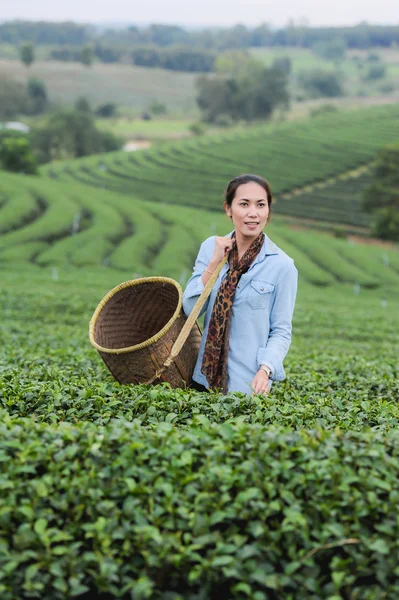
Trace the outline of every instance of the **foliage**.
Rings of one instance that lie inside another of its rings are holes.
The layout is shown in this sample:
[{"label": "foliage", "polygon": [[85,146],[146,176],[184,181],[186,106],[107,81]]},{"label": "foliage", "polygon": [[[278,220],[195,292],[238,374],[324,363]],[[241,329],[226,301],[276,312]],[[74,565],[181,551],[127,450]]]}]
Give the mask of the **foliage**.
[{"label": "foliage", "polygon": [[189,129],[192,134],[196,136],[200,136],[204,134],[206,130],[206,129],[203,123],[192,123],[194,124],[190,125]]},{"label": "foliage", "polygon": [[252,56],[250,55],[248,51],[240,50],[230,50],[218,54],[215,62],[215,66],[214,70],[219,74],[233,76],[238,74],[242,74],[256,62]]},{"label": "foliage", "polygon": [[120,62],[125,53],[118,47],[106,45],[98,42],[93,45],[93,49],[95,57],[100,61],[104,63],[109,64]]},{"label": "foliage", "polygon": [[[33,262],[38,265],[68,268],[87,265],[105,265],[119,269],[121,277],[128,279],[134,273],[148,276],[162,273],[184,282],[190,272],[201,242],[211,234],[225,235],[231,227],[220,207],[220,212],[206,212],[200,194],[196,208],[173,204],[178,192],[169,191],[165,183],[161,200],[155,203],[133,193],[121,193],[122,189],[112,186],[112,180],[119,171],[123,182],[129,175],[129,154],[124,174],[120,160],[112,161],[105,155],[89,157],[72,172],[74,161],[65,164],[65,172],[61,175],[58,164],[45,167],[53,179],[43,176],[39,179],[2,174],[0,189],[0,197],[9,200],[1,210],[2,235],[0,242],[0,266],[5,266],[12,261]],[[300,273],[301,280],[319,286],[354,284],[377,289],[398,285],[399,254],[393,250],[349,243],[345,240],[331,238],[320,232],[288,230],[276,221],[277,215],[268,233],[273,241],[293,257]],[[319,217],[338,214],[337,224],[351,212],[350,201],[355,195],[345,181],[340,189],[336,188],[331,191],[330,210],[325,212],[322,205],[323,197],[296,198],[289,209],[295,215],[296,203],[305,207],[304,214],[316,215],[319,204]],[[97,172],[104,185],[93,186]],[[118,154],[109,154],[110,158],[118,158]],[[178,173],[186,172],[182,166]],[[196,143],[204,138],[191,140]],[[141,157],[145,162],[145,152]],[[151,181],[150,193],[154,185]]]},{"label": "foliage", "polygon": [[373,229],[376,235],[384,239],[399,241],[399,145],[397,144],[380,150],[377,156],[373,179],[371,183],[364,192],[364,201],[363,205],[365,209],[373,214]]},{"label": "foliage", "polygon": [[0,77],[0,120],[6,120],[14,118],[27,109],[28,99],[26,89],[22,84],[7,77]]},{"label": "foliage", "polygon": [[386,66],[382,64],[372,64],[368,69],[363,78],[367,81],[372,81],[384,78],[386,74]]},{"label": "foliage", "polygon": [[101,30],[72,22],[61,23],[21,21],[11,21],[0,24],[0,43],[18,45],[28,41],[37,45],[58,46],[57,51],[65,47],[79,47],[92,42],[98,49],[95,54],[105,62],[113,62],[122,55],[121,48],[129,48],[148,45],[163,48],[179,45],[189,48],[219,50],[283,46],[312,48],[316,45],[337,47],[344,44],[349,48],[361,49],[376,46],[388,48],[399,44],[399,29],[397,25],[385,26],[362,23],[355,26],[341,27],[315,27],[305,26],[301,23],[289,22],[286,27],[272,28],[268,23],[262,23],[253,28],[240,25],[222,28],[203,28],[187,29],[174,25],[151,24],[144,27],[131,26],[123,29],[119,28]]},{"label": "foliage", "polygon": [[367,59],[368,62],[372,62],[373,63],[382,61],[379,55],[373,52],[368,54]]},{"label": "foliage", "polygon": [[162,49],[144,46],[135,48],[132,52],[132,59],[134,64],[139,66],[161,68],[174,71],[197,72],[209,72],[213,70],[215,55],[209,51],[192,49],[185,47],[181,47]]},{"label": "foliage", "polygon": [[93,47],[90,45],[86,45],[81,49],[80,56],[80,62],[84,65],[88,67],[89,67],[93,64],[94,58],[94,54]]},{"label": "foliage", "polygon": [[235,120],[244,119],[249,121],[256,119],[268,119],[277,107],[288,108],[289,99],[286,75],[280,70],[273,67],[269,68],[263,68],[255,63],[253,68],[236,76],[224,77],[212,77],[200,76],[197,81],[198,94],[197,99],[198,106],[202,109],[204,121],[213,122],[221,115],[225,115]]},{"label": "foliage", "polygon": [[[351,178],[341,181],[338,176],[373,161],[379,147],[397,140],[399,135],[398,106],[392,105],[353,111],[340,111],[327,113],[306,121],[256,125],[232,132],[165,144],[142,153],[119,153],[105,157],[52,166],[51,171],[64,186],[74,181],[85,182],[95,191],[104,189],[162,204],[209,209],[216,213],[221,205],[222,192],[229,180],[240,172],[262,172],[271,181],[273,191],[278,200],[273,209],[276,214],[309,219],[331,225],[339,223],[367,228],[371,217],[363,211],[359,194],[359,181]],[[331,177],[338,178],[332,189],[320,190],[317,185]],[[311,184],[312,188],[300,193],[302,188]],[[97,168],[101,161],[107,170]]]},{"label": "foliage", "polygon": [[328,41],[318,42],[314,45],[312,47],[313,52],[317,55],[325,59],[338,63],[342,61],[345,57],[347,45],[343,39],[336,38]]},{"label": "foliage", "polygon": [[53,113],[42,127],[34,129],[32,133],[33,147],[41,163],[63,158],[81,157],[87,155],[119,149],[122,142],[110,132],[101,132],[96,128],[94,118],[90,113],[80,110],[62,110]]},{"label": "foliage", "polygon": [[290,57],[288,56],[280,56],[282,57],[277,57],[273,60],[272,67],[285,73],[287,76],[291,74],[292,68],[292,61]]},{"label": "foliage", "polygon": [[25,66],[30,67],[34,61],[35,59],[35,49],[32,43],[28,42],[25,42],[20,48],[20,58],[22,62]]},{"label": "foliage", "polygon": [[[81,62],[82,53],[92,61],[93,61],[94,57],[103,63],[110,64],[120,62],[125,53],[123,53],[120,49],[97,42],[85,47],[69,46],[64,45],[55,47],[50,50],[49,56],[51,60],[56,60],[66,62]],[[93,51],[93,56],[90,51],[83,49],[91,47]]]},{"label": "foliage", "polygon": [[36,45],[62,45],[66,44],[77,45],[81,45],[87,41],[88,37],[88,29],[86,26],[71,22],[61,22],[29,21],[18,20],[6,22],[0,24],[0,42],[15,44],[21,44],[28,41]]},{"label": "foliage", "polygon": [[99,105],[96,110],[95,112],[96,116],[103,118],[111,118],[116,116],[117,114],[117,107],[115,103],[104,103],[106,104]]},{"label": "foliage", "polygon": [[26,136],[16,135],[10,135],[0,138],[0,167],[5,170],[29,174],[36,174],[38,165],[37,160],[32,150],[30,142]]},{"label": "foliage", "polygon": [[347,290],[302,287],[295,313],[293,345],[287,358],[288,380],[273,386],[269,397],[203,394],[190,390],[172,390],[167,386],[121,386],[114,381],[87,340],[87,323],[97,303],[106,290],[120,281],[120,273],[111,270],[59,271],[60,280],[52,280],[50,271],[31,267],[19,273],[28,283],[21,302],[21,282],[12,271],[2,270],[2,328],[0,398],[0,455],[2,462],[0,506],[2,549],[0,592],[3,600],[18,598],[64,599],[68,597],[157,598],[180,600],[251,598],[312,599],[353,596],[367,600],[396,597],[399,591],[396,568],[398,477],[398,317],[396,291],[388,295],[385,309],[372,291],[356,297]]},{"label": "foliage", "polygon": [[90,114],[92,113],[92,108],[90,104],[90,103],[86,97],[82,97],[78,98],[75,104],[75,108],[77,111],[81,111]]},{"label": "foliage", "polygon": [[325,71],[321,69],[314,69],[316,70],[303,71],[299,74],[298,83],[311,98],[324,97],[338,97],[343,95],[343,88],[341,78],[338,74],[330,71]]},{"label": "foliage", "polygon": [[53,60],[65,62],[79,62],[81,58],[81,54],[82,50],[80,48],[64,46],[56,47],[50,50],[49,59]]},{"label": "foliage", "polygon": [[165,104],[155,99],[153,100],[152,100],[148,107],[149,112],[153,114],[154,115],[164,115],[167,113],[167,109]]},{"label": "foliage", "polygon": [[[86,338],[88,322],[98,302],[111,287],[139,275],[168,275],[186,282],[201,240],[212,234],[223,235],[231,228],[221,209],[221,194],[229,173],[241,166],[266,164],[281,193],[288,184],[297,189],[309,180],[370,161],[381,142],[397,137],[397,106],[362,111],[320,115],[308,122],[263,126],[210,138],[193,139],[131,154],[119,152],[46,166],[40,178],[3,173],[0,179],[0,265],[2,278],[0,368],[0,536],[1,540],[0,591],[1,599],[30,598],[61,600],[69,597],[178,600],[283,599],[292,600],[397,598],[399,590],[396,561],[399,439],[398,307],[399,251],[355,244],[310,230],[302,231],[274,221],[266,233],[294,259],[301,274],[292,346],[286,360],[287,380],[274,384],[269,396],[224,395],[160,386],[122,386],[115,382]],[[313,216],[350,218],[353,209],[351,181],[336,179],[331,201],[295,198],[291,204],[279,195],[276,210],[307,210]],[[397,180],[396,157],[379,167],[393,182]]]},{"label": "foliage", "polygon": [[35,115],[43,113],[48,107],[48,96],[46,87],[43,81],[39,79],[35,78],[30,78],[28,82],[27,91],[29,99],[29,107],[28,109],[29,113]]},{"label": "foliage", "polygon": [[[378,209],[373,213],[372,230],[373,234],[382,239],[398,242],[399,240],[399,214],[398,207],[387,206]],[[398,201],[399,195],[399,190],[396,190],[396,198]]]},{"label": "foliage", "polygon": [[335,105],[331,104],[324,104],[322,105],[317,107],[311,110],[310,115],[311,117],[315,117],[326,114],[338,112],[338,109]]}]

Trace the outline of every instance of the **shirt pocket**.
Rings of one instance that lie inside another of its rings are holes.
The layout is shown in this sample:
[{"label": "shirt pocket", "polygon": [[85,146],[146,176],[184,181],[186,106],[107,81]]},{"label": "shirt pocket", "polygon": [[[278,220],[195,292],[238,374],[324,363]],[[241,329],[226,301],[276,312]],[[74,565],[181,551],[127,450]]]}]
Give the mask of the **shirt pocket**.
[{"label": "shirt pocket", "polygon": [[271,298],[275,288],[275,285],[264,281],[258,280],[252,280],[250,286],[248,286],[249,290],[246,300],[252,309],[254,310],[267,308],[269,306]]}]

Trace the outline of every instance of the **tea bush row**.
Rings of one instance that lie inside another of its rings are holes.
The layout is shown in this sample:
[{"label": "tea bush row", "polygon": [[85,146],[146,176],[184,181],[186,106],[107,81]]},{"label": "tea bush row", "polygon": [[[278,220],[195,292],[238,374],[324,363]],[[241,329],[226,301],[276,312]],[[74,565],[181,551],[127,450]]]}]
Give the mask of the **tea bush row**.
[{"label": "tea bush row", "polygon": [[45,268],[24,267],[17,278],[14,271],[2,269],[0,372],[0,595],[5,600],[36,598],[54,600],[71,598],[98,599],[226,600],[250,598],[256,600],[395,600],[399,592],[397,503],[399,499],[398,465],[399,334],[396,290],[384,287],[384,305],[379,290],[366,290],[355,296],[350,286],[333,286],[327,290],[301,284],[298,295],[292,347],[286,361],[287,381],[275,384],[266,398],[240,395],[201,394],[190,390],[172,390],[165,386],[121,386],[114,382],[86,337],[89,318],[102,295],[120,281],[120,274],[108,268],[84,270],[60,268],[57,282]]},{"label": "tea bush row", "polygon": [[57,600],[81,595],[106,593],[115,598],[152,598],[195,599],[226,598],[289,599],[344,598],[360,599],[394,598],[399,592],[397,507],[399,487],[395,466],[399,458],[399,438],[397,432],[327,433],[320,430],[295,432],[240,423],[216,425],[198,419],[196,427],[177,431],[171,423],[159,424],[156,431],[145,430],[137,422],[115,421],[106,428],[90,424],[50,426],[23,419],[13,420],[3,413],[0,428],[0,455],[2,462],[0,527],[2,546],[0,590],[3,600],[19,597]]},{"label": "tea bush row", "polygon": [[[21,195],[44,198],[46,203],[45,211],[28,223],[23,220],[29,217],[29,210],[22,216],[16,211],[20,223],[14,230],[2,235],[0,242],[0,264],[7,265],[9,261],[34,262],[44,267],[49,266],[66,267],[104,264],[135,275],[169,275],[183,282],[188,278],[201,242],[210,235],[225,235],[232,226],[221,210],[219,214],[182,206],[141,202],[138,198],[98,189],[74,182],[67,183],[5,174],[3,184],[21,188]],[[348,282],[368,286],[397,285],[399,269],[399,252],[394,249],[359,246],[312,231],[298,231],[285,226],[276,217],[266,231],[273,241],[289,254],[296,262],[301,278],[317,285],[330,285],[335,282]],[[12,207],[17,193],[0,210]]]}]

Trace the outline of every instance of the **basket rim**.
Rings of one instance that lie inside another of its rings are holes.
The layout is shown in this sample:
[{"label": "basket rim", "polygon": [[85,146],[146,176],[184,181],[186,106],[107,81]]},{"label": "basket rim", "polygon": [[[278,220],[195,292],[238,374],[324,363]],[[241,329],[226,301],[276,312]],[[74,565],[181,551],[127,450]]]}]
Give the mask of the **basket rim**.
[{"label": "basket rim", "polygon": [[[148,347],[160,339],[169,330],[180,313],[182,305],[183,290],[180,284],[174,279],[166,277],[145,277],[127,281],[120,284],[109,291],[99,303],[92,316],[89,326],[89,335],[90,343],[99,351],[108,354],[113,354],[118,355],[136,351]],[[178,292],[178,298],[177,307],[173,315],[159,332],[147,340],[138,344],[132,346],[120,348],[106,348],[98,344],[94,338],[94,329],[98,318],[103,308],[112,297],[120,291],[126,288],[145,283],[161,283],[173,284]]]}]

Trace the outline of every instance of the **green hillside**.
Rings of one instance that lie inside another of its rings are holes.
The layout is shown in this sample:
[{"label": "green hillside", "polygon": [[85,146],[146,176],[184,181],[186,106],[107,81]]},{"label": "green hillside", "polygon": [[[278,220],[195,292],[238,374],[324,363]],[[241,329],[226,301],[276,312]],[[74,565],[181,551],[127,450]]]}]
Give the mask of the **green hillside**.
[{"label": "green hillside", "polygon": [[175,204],[220,211],[222,192],[228,180],[242,172],[261,173],[269,179],[277,199],[275,214],[291,215],[351,225],[365,224],[368,220],[361,211],[358,200],[339,196],[308,205],[294,200],[279,198],[286,192],[333,177],[372,161],[378,148],[397,139],[399,135],[399,105],[393,105],[336,113],[304,121],[253,127],[244,132],[215,136],[165,145],[135,154],[117,153],[47,166],[43,172],[62,182],[76,181],[160,203]]},{"label": "green hillside", "polygon": [[89,266],[103,266],[120,270],[123,276],[159,274],[171,275],[183,283],[188,277],[200,244],[209,235],[225,235],[232,227],[222,211],[222,192],[230,176],[245,171],[260,172],[269,178],[276,193],[273,221],[267,230],[271,238],[295,260],[302,279],[316,285],[347,283],[368,287],[396,286],[399,274],[399,255],[396,249],[356,244],[311,230],[301,231],[288,226],[279,216],[310,219],[330,227],[340,224],[347,226],[367,225],[369,216],[362,212],[358,192],[359,178],[344,179],[342,173],[354,168],[363,183],[368,176],[358,165],[370,163],[378,146],[399,136],[399,107],[383,107],[348,113],[340,113],[304,122],[253,128],[244,133],[165,145],[153,150],[134,153],[115,153],[47,165],[40,177],[3,174],[0,183],[0,264],[3,269],[12,263],[34,264],[43,267],[55,266],[65,269]]}]

